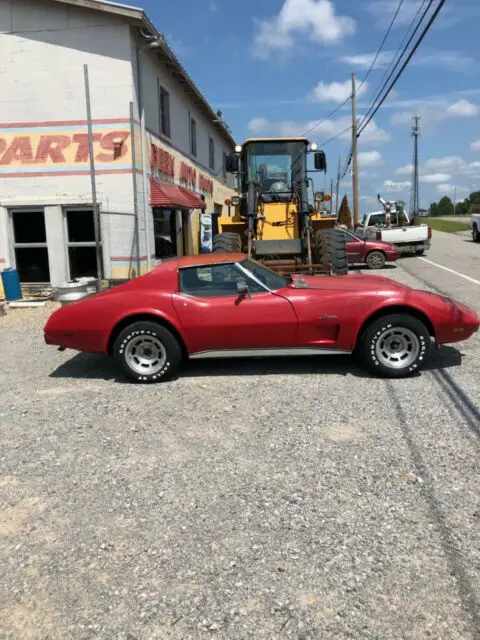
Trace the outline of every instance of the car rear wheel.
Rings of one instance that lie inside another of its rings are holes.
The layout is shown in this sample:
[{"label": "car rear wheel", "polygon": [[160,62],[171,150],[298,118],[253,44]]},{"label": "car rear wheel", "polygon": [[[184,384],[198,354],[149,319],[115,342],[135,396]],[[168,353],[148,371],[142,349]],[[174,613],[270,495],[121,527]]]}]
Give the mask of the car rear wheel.
[{"label": "car rear wheel", "polygon": [[384,253],[380,251],[371,251],[366,257],[366,264],[369,269],[383,269],[385,265],[386,261],[386,257]]},{"label": "car rear wheel", "polygon": [[180,366],[182,355],[181,347],[173,334],[166,328],[154,322],[143,321],[134,323],[121,331],[114,343],[113,354],[115,359],[129,378],[139,383],[149,383],[165,381],[172,378],[177,372]]},{"label": "car rear wheel", "polygon": [[213,252],[226,252],[230,253],[241,252],[242,246],[241,236],[236,233],[228,232],[215,235],[213,239]]},{"label": "car rear wheel", "polygon": [[396,378],[406,377],[420,370],[425,366],[431,355],[431,341],[429,332],[424,323],[415,317],[404,314],[394,314],[385,316],[373,321],[365,330],[358,343],[357,352],[362,362],[371,372],[385,377]]},{"label": "car rear wheel", "polygon": [[[317,264],[322,265],[324,262],[324,254],[326,251],[326,260],[330,263],[333,273],[337,275],[348,275],[348,255],[345,237],[342,231],[334,229],[329,230],[318,230],[315,235],[316,255]],[[325,245],[323,240],[325,237]]]},{"label": "car rear wheel", "polygon": [[474,224],[472,232],[473,242],[480,243],[480,232],[477,226],[477,225]]}]

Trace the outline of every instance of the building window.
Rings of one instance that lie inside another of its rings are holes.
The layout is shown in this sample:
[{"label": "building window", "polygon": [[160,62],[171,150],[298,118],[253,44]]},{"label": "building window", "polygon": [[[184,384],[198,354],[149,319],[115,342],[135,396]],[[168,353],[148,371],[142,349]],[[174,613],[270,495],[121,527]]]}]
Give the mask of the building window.
[{"label": "building window", "polygon": [[213,170],[215,169],[215,148],[214,141],[212,137],[209,137],[209,168]]},{"label": "building window", "polygon": [[227,179],[227,165],[226,167],[227,161],[227,156],[226,152],[223,152],[223,178],[226,183]]},{"label": "building window", "polygon": [[171,137],[170,122],[170,96],[169,92],[164,89],[158,81],[159,101],[160,109],[160,130],[162,134],[168,137]]},{"label": "building window", "polygon": [[191,117],[190,126],[190,147],[191,155],[195,157],[197,156],[197,125],[196,121],[192,118]]},{"label": "building window", "polygon": [[44,210],[40,210],[12,211],[11,217],[13,230],[13,247],[15,259],[15,265],[21,282],[30,283],[50,283],[50,274]]},{"label": "building window", "polygon": [[65,212],[67,231],[69,270],[71,279],[83,277],[97,277],[96,245],[95,236],[94,213],[92,209],[70,209]]}]

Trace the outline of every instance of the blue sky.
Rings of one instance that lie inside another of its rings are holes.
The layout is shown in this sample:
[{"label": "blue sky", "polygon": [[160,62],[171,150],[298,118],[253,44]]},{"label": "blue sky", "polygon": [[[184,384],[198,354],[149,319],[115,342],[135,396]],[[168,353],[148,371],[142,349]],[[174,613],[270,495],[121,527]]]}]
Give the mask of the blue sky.
[{"label": "blue sky", "polygon": [[[237,141],[253,135],[300,135],[326,117],[348,95],[351,72],[361,83],[400,0],[241,0],[184,0],[176,2],[137,0],[169,42],[213,107],[221,110]],[[420,203],[425,206],[445,193],[453,197],[455,187],[458,200],[473,189],[480,190],[480,0],[447,0],[443,10],[384,106],[360,138],[359,149],[360,194],[363,211],[374,209],[377,192],[388,198],[404,198],[408,204],[412,154],[411,124],[414,113],[421,114],[422,136],[420,143]],[[359,97],[359,116],[369,102],[423,0],[404,0],[395,25]],[[348,104],[308,133],[310,140],[321,144],[349,126],[350,108]],[[336,174],[339,155],[344,163],[349,149],[348,131],[341,138],[324,145],[329,165],[328,183]],[[340,192],[350,194],[350,176],[347,172]]]}]

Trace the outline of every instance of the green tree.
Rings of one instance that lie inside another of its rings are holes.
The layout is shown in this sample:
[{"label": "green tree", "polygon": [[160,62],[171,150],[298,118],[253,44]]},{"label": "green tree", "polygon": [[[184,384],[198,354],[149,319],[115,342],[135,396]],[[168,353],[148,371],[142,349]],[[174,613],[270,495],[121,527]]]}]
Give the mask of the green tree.
[{"label": "green tree", "polygon": [[345,195],[342,200],[340,208],[338,215],[338,223],[345,225],[349,228],[353,227],[352,226],[352,216],[347,196]]},{"label": "green tree", "polygon": [[453,203],[450,197],[445,195],[440,200],[438,203],[438,211],[437,216],[449,216],[453,215],[454,211]]},{"label": "green tree", "polygon": [[429,215],[433,217],[439,216],[438,215],[438,203],[434,202],[430,204],[429,211]]}]

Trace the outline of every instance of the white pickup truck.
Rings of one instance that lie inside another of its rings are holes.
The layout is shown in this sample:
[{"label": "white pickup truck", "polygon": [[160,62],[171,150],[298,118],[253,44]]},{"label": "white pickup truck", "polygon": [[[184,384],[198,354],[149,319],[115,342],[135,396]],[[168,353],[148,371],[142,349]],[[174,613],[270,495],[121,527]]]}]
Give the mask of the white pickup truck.
[{"label": "white pickup truck", "polygon": [[473,213],[471,218],[472,236],[474,242],[480,242],[480,213]]},{"label": "white pickup truck", "polygon": [[432,233],[431,226],[424,224],[414,225],[405,211],[397,209],[395,202],[385,202],[379,195],[378,199],[384,207],[384,211],[376,211],[364,215],[360,225],[355,229],[356,233],[367,239],[374,239],[395,245],[401,254],[410,254],[421,255],[430,248]]}]

